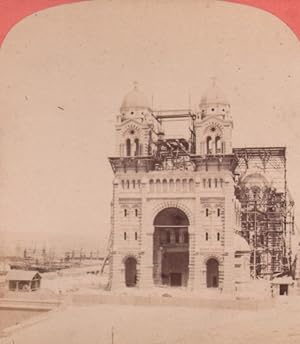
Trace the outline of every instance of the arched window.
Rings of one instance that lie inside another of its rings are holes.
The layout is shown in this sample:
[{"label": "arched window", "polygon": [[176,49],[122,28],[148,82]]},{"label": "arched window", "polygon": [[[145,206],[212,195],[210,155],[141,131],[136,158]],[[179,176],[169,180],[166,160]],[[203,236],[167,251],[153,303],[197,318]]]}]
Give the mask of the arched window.
[{"label": "arched window", "polygon": [[218,231],[217,236],[217,241],[220,241],[220,233]]},{"label": "arched window", "polygon": [[208,232],[206,232],[205,235],[205,240],[208,241]]},{"label": "arched window", "polygon": [[124,216],[127,217],[128,213],[127,209],[124,209]]},{"label": "arched window", "polygon": [[206,140],[207,152],[207,154],[211,154],[213,153],[212,150],[212,139],[209,135]]},{"label": "arched window", "polygon": [[210,288],[218,288],[219,284],[219,263],[216,259],[212,258],[207,261],[206,267],[207,283],[207,287]]},{"label": "arched window", "polygon": [[215,188],[219,187],[218,186],[218,180],[219,179],[215,178]]},{"label": "arched window", "polygon": [[217,136],[215,140],[215,148],[216,154],[218,154],[222,153],[221,140],[220,136]]},{"label": "arched window", "polygon": [[124,240],[127,240],[127,233],[125,231],[123,235],[124,235]]},{"label": "arched window", "polygon": [[137,260],[133,257],[128,257],[125,262],[125,283],[126,287],[135,287],[137,283]]},{"label": "arched window", "polygon": [[210,209],[206,208],[206,217],[210,216],[209,215],[209,210]]},{"label": "arched window", "polygon": [[191,179],[189,181],[189,191],[192,192],[194,191],[194,181],[195,180]]},{"label": "arched window", "polygon": [[135,141],[135,154],[133,155],[138,156],[140,155],[140,150],[139,139],[135,139],[134,143]]},{"label": "arched window", "polygon": [[139,239],[138,238],[138,234],[139,233],[135,232],[135,240]]},{"label": "arched window", "polygon": [[217,216],[219,217],[221,213],[221,211],[219,207],[217,210]]},{"label": "arched window", "polygon": [[135,215],[137,218],[138,214],[138,209],[135,209]]},{"label": "arched window", "polygon": [[130,139],[127,139],[126,142],[126,156],[131,156],[131,143]]},{"label": "arched window", "polygon": [[154,192],[154,181],[152,178],[149,183],[150,187],[150,192]]},{"label": "arched window", "polygon": [[139,146],[139,155],[143,155],[143,146],[141,143]]}]

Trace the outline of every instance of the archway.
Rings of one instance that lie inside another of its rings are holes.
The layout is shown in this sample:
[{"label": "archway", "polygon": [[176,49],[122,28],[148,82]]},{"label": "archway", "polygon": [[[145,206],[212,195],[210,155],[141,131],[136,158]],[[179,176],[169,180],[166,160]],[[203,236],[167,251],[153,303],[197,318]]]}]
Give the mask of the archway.
[{"label": "archway", "polygon": [[136,286],[137,280],[137,260],[133,257],[128,257],[125,261],[125,281],[126,287],[132,287]]},{"label": "archway", "polygon": [[218,288],[219,286],[219,263],[216,259],[212,258],[208,260],[206,264],[206,271],[207,287],[210,288]]},{"label": "archway", "polygon": [[153,276],[155,285],[183,286],[187,286],[188,282],[188,276],[189,272],[188,268],[189,262],[189,237],[188,233],[189,221],[185,213],[181,210],[175,207],[171,207],[163,210],[158,213],[154,220],[153,251]]},{"label": "archway", "polygon": [[209,154],[213,154],[212,147],[212,139],[209,135],[206,140],[206,153]]}]

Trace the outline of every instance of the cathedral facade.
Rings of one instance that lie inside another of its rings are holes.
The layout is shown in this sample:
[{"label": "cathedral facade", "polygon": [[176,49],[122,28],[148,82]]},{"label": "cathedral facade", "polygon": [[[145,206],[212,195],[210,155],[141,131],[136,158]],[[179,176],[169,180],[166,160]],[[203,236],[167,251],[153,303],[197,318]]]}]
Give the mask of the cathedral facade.
[{"label": "cathedral facade", "polygon": [[[111,235],[109,283],[112,289],[127,287],[148,288],[163,286],[168,287],[181,287],[196,291],[211,288],[225,292],[233,292],[236,284],[248,280],[250,276],[249,264],[250,256],[249,244],[240,235],[240,202],[235,198],[234,185],[234,170],[236,166],[236,159],[232,152],[232,137],[233,123],[230,112],[230,105],[214,83],[201,99],[198,110],[193,112],[189,110],[176,110],[156,111],[152,109],[146,98],[137,86],[125,96],[116,119],[116,153],[114,157],[109,158],[114,174],[111,222],[112,222]],[[163,126],[173,121],[181,126],[186,125],[187,135],[173,137]]]}]

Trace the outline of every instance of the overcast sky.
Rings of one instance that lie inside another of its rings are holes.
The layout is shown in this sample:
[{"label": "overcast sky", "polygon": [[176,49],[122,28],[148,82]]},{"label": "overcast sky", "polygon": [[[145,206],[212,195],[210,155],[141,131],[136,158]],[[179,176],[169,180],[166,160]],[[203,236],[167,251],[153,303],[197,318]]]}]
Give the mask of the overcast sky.
[{"label": "overcast sky", "polygon": [[0,231],[59,233],[64,237],[89,236],[92,243],[107,237],[109,226],[112,172],[106,157],[114,154],[114,120],[124,96],[131,88],[136,79],[146,95],[154,99],[155,108],[187,108],[189,92],[195,108],[214,75],[230,101],[234,123],[233,147],[283,145],[288,147],[288,168],[289,186],[297,203],[300,204],[300,183],[299,179],[300,153],[299,127],[300,123],[300,45],[296,37],[284,23],[270,14],[254,8],[214,0],[190,1],[178,1],[153,2],[133,1],[94,1],[56,7],[35,14],[18,23],[7,36],[0,51],[0,223]]}]

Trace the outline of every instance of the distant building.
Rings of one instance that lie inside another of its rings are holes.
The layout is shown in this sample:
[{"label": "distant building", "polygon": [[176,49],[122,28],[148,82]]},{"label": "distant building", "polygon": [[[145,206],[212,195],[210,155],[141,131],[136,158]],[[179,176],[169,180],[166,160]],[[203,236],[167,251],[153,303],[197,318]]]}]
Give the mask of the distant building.
[{"label": "distant building", "polygon": [[6,276],[6,279],[8,283],[8,289],[11,291],[34,291],[39,289],[41,284],[41,275],[35,271],[10,270]]},{"label": "distant building", "polygon": [[[232,134],[233,124],[228,101],[214,84],[202,98],[197,112],[193,113],[189,110],[154,111],[137,86],[125,96],[117,117],[116,130],[116,156],[109,159],[114,173],[113,189],[110,264],[110,288],[130,287],[149,288],[156,286],[181,286],[191,290],[202,290],[208,288],[220,289],[225,292],[233,292],[236,281],[250,280],[250,247],[241,235],[241,206],[235,195],[234,172],[237,162],[232,150]],[[165,132],[163,124],[167,124],[171,121],[180,121],[177,127],[187,126],[187,135],[174,137]]]}]

